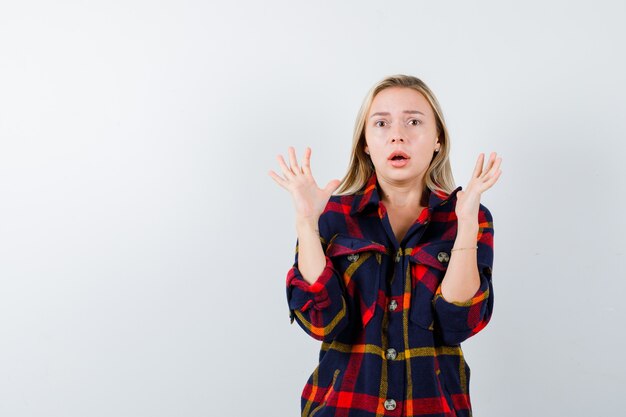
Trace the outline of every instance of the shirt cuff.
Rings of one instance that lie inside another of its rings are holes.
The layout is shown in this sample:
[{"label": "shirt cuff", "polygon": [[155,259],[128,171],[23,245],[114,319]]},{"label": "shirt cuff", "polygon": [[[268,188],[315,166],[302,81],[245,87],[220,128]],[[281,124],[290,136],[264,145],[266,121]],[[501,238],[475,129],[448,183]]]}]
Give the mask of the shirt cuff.
[{"label": "shirt cuff", "polygon": [[[314,283],[311,284],[304,279],[297,265],[292,267],[287,278],[287,287],[289,295],[289,304],[291,309],[299,309],[304,312],[312,307],[319,310],[328,306],[331,302],[331,298],[329,295],[329,288],[334,285],[335,280],[331,280],[334,274],[334,267],[331,258],[326,255],[326,263],[323,270]],[[331,288],[331,291],[340,291],[340,288]]]},{"label": "shirt cuff", "polygon": [[442,327],[452,331],[465,331],[473,328],[478,325],[484,313],[490,293],[489,282],[486,276],[480,274],[481,283],[479,288],[473,296],[469,300],[461,302],[455,301],[449,301],[444,298],[441,291],[441,285],[438,286],[433,298],[433,305]]}]

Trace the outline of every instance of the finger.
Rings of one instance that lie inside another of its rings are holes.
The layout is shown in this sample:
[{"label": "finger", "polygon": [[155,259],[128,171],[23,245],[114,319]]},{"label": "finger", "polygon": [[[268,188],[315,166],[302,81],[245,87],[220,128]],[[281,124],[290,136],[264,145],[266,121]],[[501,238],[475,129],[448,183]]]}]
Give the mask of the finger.
[{"label": "finger", "polygon": [[311,149],[310,147],[306,147],[302,162],[302,170],[305,175],[310,176],[312,175],[310,167],[310,163]]},{"label": "finger", "polygon": [[494,181],[492,182],[495,183],[495,181],[499,175],[499,171],[500,173],[502,171],[499,169],[501,162],[502,158],[497,158],[491,170],[490,169],[489,179]]},{"label": "finger", "polygon": [[483,191],[488,189],[492,187],[498,179],[500,176],[502,172],[501,170],[497,170],[491,178],[483,184],[485,187]]},{"label": "finger", "polygon": [[495,175],[494,176],[493,183],[495,183],[501,175],[502,174],[502,170],[497,170]]},{"label": "finger", "polygon": [[277,158],[283,172],[283,173],[287,180],[288,180],[294,177],[294,174],[291,169],[287,166],[285,161],[284,160],[282,155],[278,155]]},{"label": "finger", "polygon": [[484,158],[484,154],[482,153],[480,153],[477,160],[473,173],[473,177],[479,177],[482,171],[483,162]]},{"label": "finger", "polygon": [[[489,179],[493,177],[495,173],[498,169],[500,165],[502,158],[495,158],[490,165],[488,170],[483,178],[484,179]],[[495,153],[492,153],[492,157],[495,157]]]},{"label": "finger", "polygon": [[487,170],[490,170],[495,162],[496,160],[496,156],[497,156],[496,152],[492,152],[490,155],[489,162],[487,166]]},{"label": "finger", "polygon": [[490,156],[485,168],[479,178],[484,179],[490,177],[490,171],[493,165],[495,156],[496,154],[495,152],[491,152]]},{"label": "finger", "polygon": [[498,179],[499,178],[502,171],[499,169],[502,159],[501,157],[497,158],[484,184],[487,187],[484,189],[490,188]]},{"label": "finger", "polygon": [[493,168],[491,169],[498,170],[501,164],[502,160],[502,158],[501,157],[497,157],[494,162]]},{"label": "finger", "polygon": [[283,188],[288,189],[287,186],[287,182],[281,177],[272,170],[271,170],[268,172],[269,174],[277,184]]},{"label": "finger", "polygon": [[301,173],[303,173],[302,172],[297,162],[295,151],[295,148],[290,146],[289,149],[290,164],[292,168],[292,171],[297,175]]}]

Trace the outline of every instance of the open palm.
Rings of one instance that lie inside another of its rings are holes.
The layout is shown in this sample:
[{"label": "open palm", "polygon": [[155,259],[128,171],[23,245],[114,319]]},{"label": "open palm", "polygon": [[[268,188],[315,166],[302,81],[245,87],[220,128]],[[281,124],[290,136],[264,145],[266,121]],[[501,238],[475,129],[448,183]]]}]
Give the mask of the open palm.
[{"label": "open palm", "polygon": [[294,148],[289,146],[290,166],[287,166],[282,156],[278,154],[277,159],[282,169],[284,177],[277,174],[271,169],[268,174],[274,179],[276,183],[290,192],[293,200],[296,212],[296,216],[298,220],[317,220],[323,212],[330,197],[340,184],[340,180],[336,179],[330,181],[323,189],[319,188],[311,172],[310,165],[311,148],[307,147],[302,161],[302,168],[298,164]]},{"label": "open palm", "polygon": [[492,152],[485,169],[483,169],[484,158],[484,154],[480,153],[474,169],[473,174],[465,190],[458,192],[455,212],[459,220],[477,221],[478,216],[481,194],[485,191],[493,186],[500,176],[502,171],[499,169],[502,158],[497,156],[496,152]]}]

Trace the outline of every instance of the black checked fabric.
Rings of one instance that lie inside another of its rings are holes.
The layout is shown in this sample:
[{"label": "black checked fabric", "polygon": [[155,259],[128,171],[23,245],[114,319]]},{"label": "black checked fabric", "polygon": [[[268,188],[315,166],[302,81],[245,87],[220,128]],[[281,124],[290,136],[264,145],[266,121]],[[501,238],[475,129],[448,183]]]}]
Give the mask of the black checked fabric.
[{"label": "black checked fabric", "polygon": [[321,342],[318,364],[301,391],[301,417],[446,416],[468,417],[472,415],[469,391],[470,370],[459,344],[483,329],[490,320],[493,308],[493,290],[491,276],[493,260],[493,221],[490,211],[481,203],[478,217],[477,266],[481,283],[477,292],[467,302],[449,302],[442,297],[440,285],[451,257],[457,230],[455,208],[457,188],[449,195],[440,191],[429,191],[428,203],[400,242],[396,241],[384,204],[379,200],[380,190],[375,171],[363,189],[356,194],[331,197],[319,221],[320,240],[326,257],[326,266],[313,285],[305,282],[298,268],[298,243],[296,239],[295,262],[287,274],[286,289],[291,323],[296,321],[307,334]]}]

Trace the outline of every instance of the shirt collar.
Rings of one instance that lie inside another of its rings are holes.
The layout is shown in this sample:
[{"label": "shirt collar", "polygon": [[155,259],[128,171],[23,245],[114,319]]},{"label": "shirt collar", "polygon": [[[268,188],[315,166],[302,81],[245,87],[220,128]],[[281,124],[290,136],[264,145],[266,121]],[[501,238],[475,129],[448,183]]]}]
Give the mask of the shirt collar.
[{"label": "shirt collar", "polygon": [[[358,192],[356,196],[362,196],[359,198],[355,198],[352,204],[351,215],[360,213],[371,207],[378,207],[380,199],[379,190],[379,185],[377,180],[377,176],[374,170],[362,191]],[[429,206],[431,210],[438,206],[441,205],[455,197],[457,192],[461,190],[462,186],[459,186],[449,194],[438,190],[430,190],[429,195]]]}]

